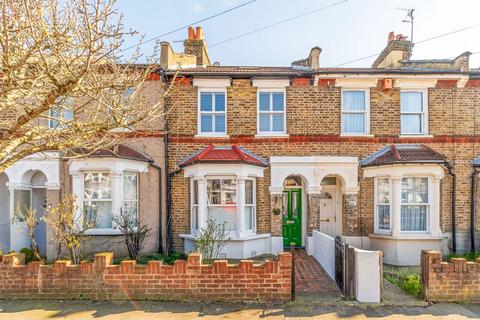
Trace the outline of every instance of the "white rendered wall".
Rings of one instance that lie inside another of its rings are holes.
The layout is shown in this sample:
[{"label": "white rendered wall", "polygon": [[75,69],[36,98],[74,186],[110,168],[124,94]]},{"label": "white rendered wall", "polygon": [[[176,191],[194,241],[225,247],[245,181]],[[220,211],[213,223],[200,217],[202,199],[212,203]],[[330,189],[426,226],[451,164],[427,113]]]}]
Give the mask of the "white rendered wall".
[{"label": "white rendered wall", "polygon": [[381,291],[383,278],[381,264],[381,252],[377,251],[371,251],[356,249],[355,247],[355,292],[356,298],[359,302],[378,303],[381,301]]},{"label": "white rendered wall", "polygon": [[312,239],[308,249],[312,254],[316,260],[320,263],[323,268],[332,279],[335,279],[335,240],[331,237],[316,230],[314,230],[312,235]]}]

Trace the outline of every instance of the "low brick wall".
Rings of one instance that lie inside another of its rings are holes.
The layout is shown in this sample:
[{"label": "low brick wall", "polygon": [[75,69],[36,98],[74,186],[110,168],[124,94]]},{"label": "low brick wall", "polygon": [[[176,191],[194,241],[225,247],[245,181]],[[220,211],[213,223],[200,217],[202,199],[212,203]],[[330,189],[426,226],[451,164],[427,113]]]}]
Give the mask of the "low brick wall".
[{"label": "low brick wall", "polygon": [[124,261],[119,265],[112,265],[113,253],[102,253],[95,256],[94,262],[84,262],[79,265],[71,265],[69,261],[58,261],[52,265],[43,265],[38,262],[32,262],[25,266],[23,254],[11,254],[2,256],[0,264],[0,299],[81,299],[104,300],[187,300],[224,301],[291,301],[291,291],[292,257],[290,253],[280,253],[277,261],[266,261],[258,266],[251,261],[242,261],[236,265],[229,265],[226,260],[216,261],[211,265],[204,265],[200,254],[193,253],[188,256],[188,260],[177,260],[173,265],[163,265],[161,261],[151,261],[146,265],[138,265],[133,261]]},{"label": "low brick wall", "polygon": [[434,251],[423,251],[421,258],[421,278],[424,297],[427,301],[436,302],[469,302],[480,303],[480,257],[475,262],[468,262],[462,258],[453,258],[448,262],[442,262],[442,256],[440,252]]}]

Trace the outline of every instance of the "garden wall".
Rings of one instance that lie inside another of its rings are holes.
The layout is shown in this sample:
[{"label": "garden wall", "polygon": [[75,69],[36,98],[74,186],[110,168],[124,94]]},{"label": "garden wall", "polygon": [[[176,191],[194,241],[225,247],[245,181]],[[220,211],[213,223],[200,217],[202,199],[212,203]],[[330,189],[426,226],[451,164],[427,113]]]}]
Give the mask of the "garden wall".
[{"label": "garden wall", "polygon": [[440,252],[436,251],[422,251],[421,260],[421,277],[423,294],[425,299],[432,302],[469,302],[480,303],[480,258],[477,258],[476,262],[468,262],[462,258],[453,258],[448,262],[442,262],[442,256]]},{"label": "garden wall", "polygon": [[227,264],[227,261],[216,261],[211,265],[203,265],[201,254],[191,253],[187,260],[178,260],[172,265],[163,265],[161,261],[149,261],[147,265],[138,265],[133,261],[124,261],[119,265],[112,265],[113,253],[96,254],[93,262],[84,262],[79,265],[71,265],[69,261],[58,261],[52,265],[43,265],[38,262],[32,262],[27,265],[24,264],[24,255],[16,253],[2,256],[0,264],[0,299],[81,299],[104,300],[188,300],[223,301],[290,301],[291,293],[292,257],[290,253],[280,253],[277,261],[266,261],[258,266],[251,261],[242,261],[236,265]]}]

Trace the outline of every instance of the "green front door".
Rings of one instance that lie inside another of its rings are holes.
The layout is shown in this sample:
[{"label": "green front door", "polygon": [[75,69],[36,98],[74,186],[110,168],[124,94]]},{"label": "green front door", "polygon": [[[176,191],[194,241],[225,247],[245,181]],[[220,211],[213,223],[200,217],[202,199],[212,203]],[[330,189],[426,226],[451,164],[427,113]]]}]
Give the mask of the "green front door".
[{"label": "green front door", "polygon": [[301,246],[302,231],[301,214],[302,203],[301,200],[301,188],[291,188],[283,190],[282,215],[283,235],[283,239],[284,247],[289,247],[293,242],[297,246]]}]

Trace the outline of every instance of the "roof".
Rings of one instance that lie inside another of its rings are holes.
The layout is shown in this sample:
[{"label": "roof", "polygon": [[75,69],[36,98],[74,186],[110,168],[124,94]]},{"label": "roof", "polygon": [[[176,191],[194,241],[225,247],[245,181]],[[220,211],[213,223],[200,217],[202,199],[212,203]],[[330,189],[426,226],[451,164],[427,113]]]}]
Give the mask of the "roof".
[{"label": "roof", "polygon": [[260,66],[207,66],[205,67],[198,67],[173,70],[165,70],[165,74],[174,76],[176,74],[191,76],[253,76],[266,77],[307,76],[327,74],[459,74],[463,72],[457,70],[445,69],[409,67],[381,68],[343,68],[339,67],[323,68],[313,68],[300,66],[286,67]]},{"label": "roof", "polygon": [[446,162],[446,158],[439,153],[424,145],[418,144],[392,144],[384,147],[370,156],[360,161],[360,165],[365,167],[368,166],[376,166],[392,164],[413,163],[442,163]]},{"label": "roof", "polygon": [[110,148],[96,150],[92,152],[86,149],[77,148],[72,151],[79,154],[85,153],[84,154],[89,157],[108,158],[110,157],[141,161],[153,163],[153,159],[147,155],[124,144],[120,144]]},{"label": "roof", "polygon": [[229,146],[217,146],[209,145],[209,146],[190,155],[180,161],[179,167],[184,167],[199,163],[242,163],[264,167],[268,165],[268,161],[246,149],[235,145]]}]

